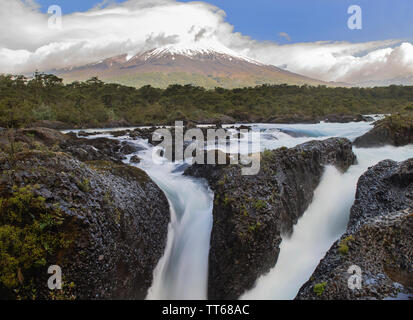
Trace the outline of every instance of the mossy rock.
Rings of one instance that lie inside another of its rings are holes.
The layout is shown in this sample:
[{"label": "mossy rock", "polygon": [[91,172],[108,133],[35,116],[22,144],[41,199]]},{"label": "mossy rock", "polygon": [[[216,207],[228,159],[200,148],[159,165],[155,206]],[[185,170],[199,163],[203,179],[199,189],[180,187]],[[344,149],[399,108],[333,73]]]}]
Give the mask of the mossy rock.
[{"label": "mossy rock", "polygon": [[34,195],[36,187],[30,185],[23,187],[14,187],[12,195],[6,198],[0,198],[0,287],[5,294],[11,297],[15,294],[15,298],[36,298],[36,286],[33,282],[33,275],[38,273],[62,255],[62,251],[67,250],[74,241],[75,235],[72,229],[71,218],[68,219],[58,206],[47,206],[44,197]]},{"label": "mossy rock", "polygon": [[84,162],[90,167],[95,170],[103,172],[109,172],[115,175],[127,178],[130,177],[137,181],[141,183],[145,183],[150,181],[150,179],[146,173],[142,170],[136,167],[128,165],[122,164],[117,163],[109,161],[95,160],[97,161],[90,161]]},{"label": "mossy rock", "polygon": [[322,282],[324,283],[319,283],[314,285],[313,290],[314,293],[318,296],[322,296],[322,295],[325,290],[325,288],[327,284],[327,282]]}]

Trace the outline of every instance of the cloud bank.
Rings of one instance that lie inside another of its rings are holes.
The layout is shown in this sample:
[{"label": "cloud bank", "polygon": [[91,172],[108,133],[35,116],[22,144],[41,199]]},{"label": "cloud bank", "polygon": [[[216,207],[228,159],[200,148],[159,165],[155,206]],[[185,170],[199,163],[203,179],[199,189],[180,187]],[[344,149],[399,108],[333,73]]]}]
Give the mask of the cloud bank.
[{"label": "cloud bank", "polygon": [[194,49],[212,49],[223,52],[234,52],[267,64],[271,64],[307,76],[327,81],[342,81],[352,83],[408,77],[413,74],[413,47],[411,43],[394,40],[361,43],[329,42],[300,43],[280,45],[273,42],[263,42],[257,41],[234,31],[233,26],[226,22],[226,13],[217,7],[204,2],[181,3],[174,0],[129,0],[120,4],[113,3],[104,7],[98,6],[86,12],[63,15],[62,28],[58,30],[48,28],[49,15],[41,13],[34,0],[2,0],[0,4],[0,42],[0,73],[27,73],[37,69],[45,71],[95,62],[110,57],[126,53],[130,56],[142,51],[165,46]]}]

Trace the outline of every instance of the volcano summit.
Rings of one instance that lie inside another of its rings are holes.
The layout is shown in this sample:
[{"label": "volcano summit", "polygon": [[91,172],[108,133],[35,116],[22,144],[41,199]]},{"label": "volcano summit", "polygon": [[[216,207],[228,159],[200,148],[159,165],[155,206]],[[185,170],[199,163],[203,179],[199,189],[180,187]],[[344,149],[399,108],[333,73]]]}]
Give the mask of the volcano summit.
[{"label": "volcano summit", "polygon": [[112,82],[130,86],[139,87],[150,84],[154,87],[165,88],[171,84],[190,84],[207,88],[221,87],[230,88],[253,86],[264,84],[327,85],[332,84],[293,73],[271,65],[266,65],[238,54],[228,49],[214,49],[206,47],[184,47],[168,46],[140,52],[134,55],[124,54],[86,65],[51,71],[61,77],[67,82],[88,80],[93,75],[106,82]]}]

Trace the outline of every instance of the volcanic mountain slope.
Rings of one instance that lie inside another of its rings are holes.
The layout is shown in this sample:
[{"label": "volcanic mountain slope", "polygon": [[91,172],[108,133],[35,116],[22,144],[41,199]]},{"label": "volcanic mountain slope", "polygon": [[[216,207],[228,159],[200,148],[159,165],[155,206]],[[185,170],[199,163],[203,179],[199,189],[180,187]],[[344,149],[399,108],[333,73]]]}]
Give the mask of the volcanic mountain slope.
[{"label": "volcanic mountain slope", "polygon": [[66,82],[83,81],[95,76],[106,82],[112,82],[137,87],[148,85],[165,89],[169,84],[189,84],[211,88],[217,87],[234,88],[264,84],[327,85],[335,85],[332,83],[328,83],[292,73],[270,65],[265,65],[248,58],[235,54],[207,49],[178,49],[169,47],[154,49],[131,56],[125,54],[94,63],[79,67],[75,67],[58,70],[54,70],[53,73],[63,78]]}]

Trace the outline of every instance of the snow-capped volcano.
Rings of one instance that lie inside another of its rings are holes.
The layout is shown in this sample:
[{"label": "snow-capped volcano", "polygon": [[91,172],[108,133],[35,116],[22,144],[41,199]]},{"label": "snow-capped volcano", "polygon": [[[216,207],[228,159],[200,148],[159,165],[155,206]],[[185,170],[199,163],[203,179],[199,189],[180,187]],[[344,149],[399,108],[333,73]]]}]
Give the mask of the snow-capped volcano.
[{"label": "snow-capped volcano", "polygon": [[127,60],[135,56],[140,56],[145,55],[148,59],[150,58],[159,57],[167,55],[180,55],[188,57],[196,57],[202,55],[219,55],[224,58],[225,56],[229,59],[234,59],[234,58],[256,64],[261,65],[259,62],[242,55],[226,47],[218,42],[210,43],[197,43],[191,42],[193,43],[183,44],[181,43],[168,45],[152,49],[153,50],[144,51],[134,55],[128,55]]},{"label": "snow-capped volcano", "polygon": [[127,55],[126,60],[128,63],[134,61],[146,61],[164,59],[169,59],[173,61],[183,57],[195,60],[209,59],[214,60],[218,59],[231,61],[236,60],[263,66],[261,63],[237,53],[230,49],[223,47],[219,48],[215,48],[204,46],[190,46],[184,47],[182,46],[170,45],[138,53],[134,55]]},{"label": "snow-capped volcano", "polygon": [[147,85],[164,88],[171,84],[192,84],[208,88],[221,87],[231,88],[249,86],[254,86],[262,84],[294,84],[301,85],[305,84],[318,85],[327,83],[289,72],[271,65],[266,65],[237,53],[223,46],[217,45],[211,46],[207,44],[195,44],[189,45],[167,45],[133,54],[128,53],[83,66],[55,70],[54,73],[62,77],[67,81],[85,80],[95,76],[107,82],[113,82],[136,87]]}]

